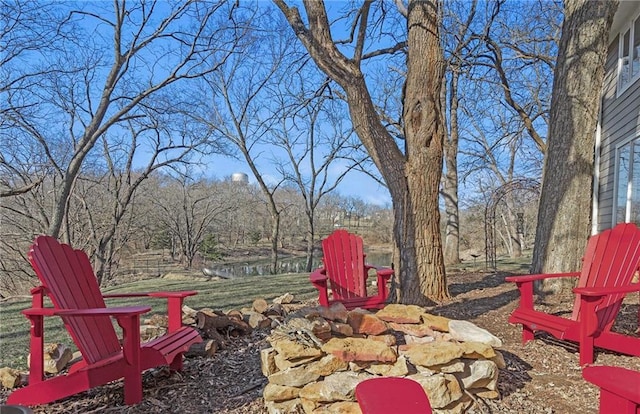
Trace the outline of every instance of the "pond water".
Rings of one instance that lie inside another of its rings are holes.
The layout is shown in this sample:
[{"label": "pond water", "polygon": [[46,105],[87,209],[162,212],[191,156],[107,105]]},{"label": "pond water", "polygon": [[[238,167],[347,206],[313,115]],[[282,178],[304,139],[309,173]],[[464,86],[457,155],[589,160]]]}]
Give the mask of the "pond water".
[{"label": "pond water", "polygon": [[[217,276],[225,278],[268,275],[271,267],[269,261],[262,261],[256,262],[250,262],[227,264],[212,264],[207,266],[208,276]],[[290,257],[280,259],[278,262],[277,274],[288,273],[305,273],[306,257]],[[371,253],[367,255],[367,263],[379,266],[390,266],[391,260],[391,253]],[[317,268],[321,263],[321,257],[314,257],[313,262],[313,268]]]}]

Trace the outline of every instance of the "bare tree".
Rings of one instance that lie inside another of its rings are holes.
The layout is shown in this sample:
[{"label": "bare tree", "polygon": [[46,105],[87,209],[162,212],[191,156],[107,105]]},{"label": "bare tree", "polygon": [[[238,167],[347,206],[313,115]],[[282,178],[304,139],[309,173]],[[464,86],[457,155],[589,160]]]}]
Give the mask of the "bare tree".
[{"label": "bare tree", "polygon": [[[303,19],[298,8],[288,6],[284,0],[274,0],[320,69],[338,83],[345,92],[353,126],[388,186],[394,204],[395,218],[394,232],[395,246],[399,261],[399,277],[396,294],[400,302],[422,304],[448,297],[439,224],[438,191],[441,176],[444,126],[442,120],[440,96],[443,74],[443,54],[440,43],[439,1],[411,1],[406,9],[407,38],[381,50],[371,50],[373,45],[367,45],[372,2],[366,2],[352,14],[350,58],[345,55],[346,48],[339,48],[333,39],[325,5],[322,1],[303,1],[306,19]],[[400,50],[407,46],[407,73],[404,91],[403,122],[404,149],[400,148],[395,139],[384,126],[373,103],[362,69],[362,61],[368,58]]]},{"label": "bare tree", "polygon": [[359,153],[359,143],[354,142],[353,131],[348,119],[344,114],[344,101],[327,96],[320,96],[328,83],[323,84],[318,91],[309,91],[306,84],[309,77],[301,75],[300,71],[296,71],[287,81],[280,83],[279,91],[273,95],[280,109],[276,114],[279,121],[271,130],[272,143],[283,150],[286,155],[282,161],[277,162],[277,168],[281,176],[294,184],[304,200],[306,223],[306,249],[307,257],[306,270],[311,272],[314,248],[317,237],[316,224],[316,210],[323,197],[335,190],[349,172],[363,161],[355,159]]},{"label": "bare tree", "polygon": [[217,190],[218,183],[213,182],[202,179],[196,181],[189,177],[194,174],[182,174],[176,178],[166,177],[169,181],[164,190],[164,197],[158,197],[155,201],[156,207],[162,212],[158,217],[177,242],[181,260],[187,268],[191,268],[202,242],[207,234],[213,233],[214,224],[224,212],[234,209],[225,193]]},{"label": "bare tree", "polygon": [[443,27],[447,76],[443,79],[444,83],[441,92],[442,108],[444,112],[443,119],[448,120],[444,143],[444,159],[445,165],[441,193],[444,202],[446,222],[445,227],[444,262],[449,265],[460,262],[460,238],[458,156],[460,131],[458,123],[458,114],[460,102],[459,80],[465,70],[472,64],[468,56],[472,54],[474,49],[471,45],[473,37],[472,25],[477,18],[477,0],[469,2],[449,2],[444,12]]},{"label": "bare tree", "polygon": [[[201,102],[205,105],[213,103],[209,114],[200,115],[199,120],[209,125],[215,136],[226,140],[235,147],[249,167],[265,197],[271,218],[271,270],[277,269],[281,209],[275,198],[275,193],[285,180],[280,177],[274,182],[270,182],[263,172],[264,164],[260,164],[260,159],[264,158],[265,144],[274,119],[269,111],[269,103],[268,88],[274,81],[276,74],[284,69],[285,59],[290,52],[290,42],[276,36],[270,31],[264,33],[253,27],[250,40],[242,45],[242,49],[238,50],[228,58],[221,70],[206,77],[206,83],[208,94]],[[266,14],[261,17],[268,21],[268,11],[262,10]],[[277,23],[273,30],[277,33]]]},{"label": "bare tree", "polygon": [[[614,15],[618,6],[618,1],[565,0],[565,21],[563,25],[557,63],[555,68],[548,147],[545,163],[532,267],[532,272],[561,272],[572,271],[580,268],[580,261],[591,226],[591,192],[584,189],[591,188],[594,157],[594,142],[609,34]],[[546,288],[562,290],[561,283]]]},{"label": "bare tree", "polygon": [[[81,9],[69,4],[41,6],[59,13],[55,26],[61,31],[50,31],[43,34],[65,34],[51,47],[43,46],[11,61],[8,68],[18,73],[9,82],[8,104],[3,127],[21,130],[48,159],[49,163],[61,179],[47,232],[59,237],[69,225],[68,214],[73,189],[85,161],[100,138],[110,130],[130,120],[145,116],[143,108],[150,108],[160,101],[161,92],[171,86],[215,71],[230,54],[242,31],[227,20],[234,6],[223,2],[211,3],[187,1],[171,5],[154,2],[130,4],[116,0],[111,11],[102,3],[87,3]],[[37,53],[40,58],[37,65],[31,57]],[[25,36],[13,36],[11,41],[16,42]]]}]

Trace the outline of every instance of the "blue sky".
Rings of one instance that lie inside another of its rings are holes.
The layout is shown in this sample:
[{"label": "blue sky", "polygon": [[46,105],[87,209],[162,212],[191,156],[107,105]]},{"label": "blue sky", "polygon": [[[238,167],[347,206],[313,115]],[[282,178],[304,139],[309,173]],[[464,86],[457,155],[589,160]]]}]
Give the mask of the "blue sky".
[{"label": "blue sky", "polygon": [[[391,198],[387,189],[381,186],[374,180],[365,174],[357,171],[350,171],[338,187],[338,192],[343,196],[353,196],[358,197],[367,203],[374,204],[380,206],[391,206]],[[249,177],[249,182],[253,184],[256,181],[246,163],[243,161],[220,155],[211,155],[205,173],[213,178],[222,179],[229,176],[234,173],[246,173]],[[268,182],[275,183],[278,177],[274,167],[269,165],[268,162],[262,163],[258,162],[258,166],[264,174]],[[336,171],[341,167],[337,161],[333,167]]]}]

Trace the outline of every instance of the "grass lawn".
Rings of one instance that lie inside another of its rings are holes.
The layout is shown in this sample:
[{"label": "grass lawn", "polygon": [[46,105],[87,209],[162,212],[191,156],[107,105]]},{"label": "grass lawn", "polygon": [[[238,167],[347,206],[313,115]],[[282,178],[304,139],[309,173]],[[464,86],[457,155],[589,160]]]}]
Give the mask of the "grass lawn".
[{"label": "grass lawn", "polygon": [[[292,293],[298,301],[317,297],[317,293],[308,279],[308,273],[255,276],[210,281],[157,279],[147,279],[104,289],[104,293],[121,293],[163,291],[196,290],[198,295],[185,299],[185,305],[195,309],[208,308],[226,311],[250,306],[254,299],[261,297],[269,301],[287,292]],[[29,322],[20,312],[30,306],[30,298],[22,300],[11,300],[0,304],[0,367],[9,367],[23,370],[27,370],[27,356],[29,352]],[[62,343],[76,349],[61,322],[60,317],[45,318],[45,342],[50,343]],[[127,298],[125,299],[109,299],[108,306],[121,306],[145,304],[152,306],[152,311],[144,315],[162,314],[166,313],[166,301],[161,299],[145,298]],[[526,252],[524,256],[516,259],[502,258],[497,261],[501,271],[508,271],[526,274],[530,263],[530,252]],[[455,281],[455,272],[477,272],[489,271],[481,259],[476,263],[466,263],[448,268],[450,275],[450,283]],[[116,330],[120,333],[120,328],[116,326]]]},{"label": "grass lawn", "polygon": [[[197,309],[206,307],[225,311],[250,306],[254,299],[261,297],[269,301],[274,298],[288,292],[293,294],[297,300],[309,299],[316,296],[316,291],[308,280],[308,273],[248,277],[210,281],[151,279],[139,281],[105,289],[103,293],[123,293],[161,291],[198,290],[198,295],[185,299],[185,305]],[[29,322],[20,312],[30,306],[30,299],[6,301],[0,305],[0,367],[9,367],[26,371],[29,343]],[[50,343],[63,343],[76,349],[58,317],[45,318],[45,342]],[[155,313],[162,314],[166,313],[166,301],[161,299],[145,298],[127,298],[125,299],[109,299],[108,306],[122,306],[143,304],[152,306],[152,312],[145,314],[147,317]]]}]

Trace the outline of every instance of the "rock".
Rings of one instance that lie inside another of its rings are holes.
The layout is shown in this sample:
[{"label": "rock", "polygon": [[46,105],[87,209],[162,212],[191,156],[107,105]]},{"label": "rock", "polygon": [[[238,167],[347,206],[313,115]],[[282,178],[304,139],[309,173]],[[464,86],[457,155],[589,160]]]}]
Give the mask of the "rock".
[{"label": "rock", "polygon": [[400,356],[395,363],[391,364],[376,363],[372,363],[369,367],[364,370],[367,372],[376,375],[396,377],[401,377],[407,375],[409,371],[406,358],[404,356]]},{"label": "rock", "polygon": [[412,364],[427,367],[438,365],[446,364],[453,360],[460,358],[463,354],[463,349],[459,344],[451,342],[439,342],[437,341],[432,343],[408,345],[401,353],[407,357]]},{"label": "rock", "polygon": [[405,324],[416,324],[421,323],[421,317],[425,312],[424,308],[414,305],[393,304],[389,304],[375,314],[384,321]]},{"label": "rock", "polygon": [[26,385],[28,381],[28,375],[24,374],[17,370],[8,367],[0,368],[0,382],[4,388],[12,389],[19,386]]},{"label": "rock", "polygon": [[485,388],[492,391],[496,390],[498,371],[496,364],[494,362],[487,360],[473,360],[467,363],[467,368],[464,373],[458,373],[454,375],[461,381],[465,389],[480,388]]},{"label": "rock", "polygon": [[277,385],[270,383],[265,386],[263,393],[263,397],[265,401],[272,401],[279,402],[283,401],[290,400],[297,398],[300,392],[301,388],[286,386]]},{"label": "rock", "polygon": [[474,401],[466,395],[459,400],[455,401],[448,405],[444,407],[440,408],[436,410],[438,414],[463,414],[467,412],[468,408],[473,405]]},{"label": "rock", "polygon": [[367,369],[371,366],[372,362],[366,362],[352,361],[348,363],[348,368],[350,371],[357,372],[365,371]]},{"label": "rock", "polygon": [[506,367],[506,363],[504,359],[504,357],[501,352],[497,351],[494,350],[495,354],[496,354],[494,357],[490,358],[496,364],[499,369],[505,369]]},{"label": "rock", "polygon": [[260,351],[261,369],[264,376],[268,377],[278,371],[275,361],[275,356],[277,353],[275,349],[272,347],[270,348],[263,349]]},{"label": "rock", "polygon": [[362,338],[333,338],[322,346],[322,351],[328,354],[331,354],[345,361],[366,361],[393,362],[397,360],[397,353],[387,345],[385,343]]},{"label": "rock", "polygon": [[331,321],[329,322],[331,329],[331,333],[338,334],[344,336],[351,336],[354,334],[353,329],[349,324],[345,323]]},{"label": "rock", "polygon": [[349,312],[347,322],[352,327],[354,334],[379,335],[388,331],[388,327],[386,323],[379,318],[374,314],[365,310],[360,309],[356,309]]},{"label": "rock", "polygon": [[325,377],[323,381],[316,382],[304,386],[300,392],[300,397],[318,402],[353,401],[355,388],[358,383],[366,379],[371,377],[371,375],[362,373],[357,373],[346,371],[336,373],[329,376]]},{"label": "rock", "polygon": [[473,359],[490,359],[496,356],[495,350],[490,346],[484,343],[478,342],[463,342],[459,344],[463,350],[463,357]]},{"label": "rock", "polygon": [[335,322],[330,322],[323,318],[318,317],[312,320],[311,330],[316,337],[322,341],[326,342],[332,337],[332,333],[333,329],[331,324]]},{"label": "rock", "polygon": [[345,371],[348,367],[348,362],[344,361],[336,356],[330,354],[323,357],[319,360],[313,362],[309,364],[309,370],[319,375],[324,377],[332,374],[338,371]]},{"label": "rock", "polygon": [[451,320],[445,317],[434,315],[427,313],[423,313],[422,318],[422,323],[430,327],[435,330],[442,332],[449,332],[449,323]]},{"label": "rock", "polygon": [[321,358],[321,355],[308,357],[289,359],[284,358],[281,354],[276,353],[274,360],[278,371],[279,370],[285,370],[290,368],[308,364],[312,362]]},{"label": "rock", "polygon": [[388,322],[389,327],[396,331],[400,332],[416,337],[433,337],[434,333],[433,329],[425,324],[401,324],[393,322]]},{"label": "rock", "polygon": [[289,304],[293,302],[294,300],[294,295],[290,293],[286,293],[282,295],[274,299],[273,298],[273,303],[276,304]]},{"label": "rock", "polygon": [[320,316],[326,319],[338,322],[347,323],[347,317],[349,312],[343,304],[339,302],[335,302],[328,307],[319,307],[318,312]]},{"label": "rock", "polygon": [[414,374],[407,377],[420,383],[425,391],[433,408],[440,408],[445,407],[455,401],[459,400],[464,395],[457,380],[452,374],[439,374],[429,376],[422,374]]},{"label": "rock", "polygon": [[304,413],[308,414],[313,413],[313,412],[320,404],[314,401],[304,398],[299,398],[302,403],[302,405],[303,411],[295,414],[299,414]]},{"label": "rock", "polygon": [[[70,348],[63,344],[44,344],[44,372],[55,374],[60,372],[73,358],[73,354]],[[29,367],[30,364],[30,353],[27,362]]]},{"label": "rock", "polygon": [[363,414],[357,402],[342,401],[330,404],[321,405],[315,409],[312,413],[315,414]]},{"label": "rock", "polygon": [[299,399],[295,399],[281,402],[268,401],[264,404],[269,414],[299,414],[304,412],[302,401]]},{"label": "rock", "polygon": [[467,367],[465,363],[461,360],[455,360],[446,364],[434,366],[430,368],[436,371],[446,373],[460,373],[464,372]]},{"label": "rock", "polygon": [[494,347],[502,347],[502,341],[485,329],[481,328],[470,322],[459,320],[451,320],[449,323],[449,332],[453,338],[459,341],[468,341],[485,343]]},{"label": "rock", "polygon": [[471,389],[473,390],[468,390],[472,393],[477,396],[481,398],[490,399],[497,399],[500,397],[500,393],[497,391],[493,390],[475,389]]},{"label": "rock", "polygon": [[274,373],[268,377],[269,382],[276,385],[295,387],[302,387],[310,383],[317,381],[321,376],[309,368],[305,365],[301,366],[295,367]]},{"label": "rock", "polygon": [[368,335],[367,339],[375,341],[383,342],[389,346],[395,346],[396,344],[396,338],[394,335],[390,334],[385,334],[383,335]]},{"label": "rock", "polygon": [[308,346],[287,338],[273,340],[272,338],[269,342],[275,348],[279,355],[288,360],[293,360],[312,357],[311,358],[317,357],[318,358],[322,356],[322,351],[317,348]]},{"label": "rock", "polygon": [[436,340],[435,338],[430,336],[418,337],[406,334],[404,335],[405,343],[406,344],[408,345],[413,344],[423,344],[433,342]]}]

